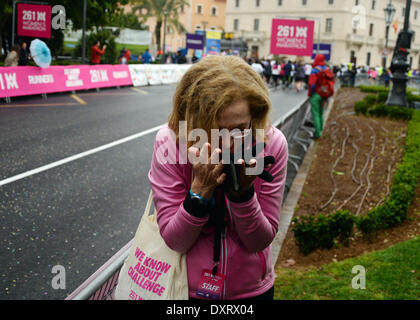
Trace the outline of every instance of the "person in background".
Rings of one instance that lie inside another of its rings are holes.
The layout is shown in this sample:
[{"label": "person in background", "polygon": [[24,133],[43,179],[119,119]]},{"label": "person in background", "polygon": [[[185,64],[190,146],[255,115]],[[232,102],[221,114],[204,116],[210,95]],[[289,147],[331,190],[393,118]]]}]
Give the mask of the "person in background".
[{"label": "person in background", "polygon": [[280,66],[280,78],[282,82],[283,86],[284,86],[286,82],[285,77],[285,65],[286,65],[284,61],[283,60]]},{"label": "person in background", "polygon": [[145,64],[150,64],[152,61],[152,57],[150,53],[149,54],[149,50],[148,47],[141,57],[141,62]]},{"label": "person in background", "polygon": [[20,52],[20,47],[17,43],[8,54],[5,59],[4,64],[5,67],[12,66],[18,66],[19,62]]},{"label": "person in background", "polygon": [[348,63],[348,67],[347,69],[349,74],[350,86],[353,87],[355,86],[355,83],[357,72],[355,60],[353,57],[351,60],[352,61]]},{"label": "person in background", "polygon": [[291,83],[291,78],[292,68],[292,61],[291,63],[290,59],[284,67],[284,71],[285,85],[287,89],[289,87]]},{"label": "person in background", "polygon": [[277,88],[279,80],[280,75],[281,67],[277,60],[274,60],[274,63],[272,65],[272,75],[275,89],[276,88]]},{"label": "person in background", "polygon": [[29,61],[29,54],[27,49],[27,45],[26,42],[22,42],[20,50],[19,63],[18,65],[21,66],[27,66],[27,65]]},{"label": "person in background", "polygon": [[303,88],[304,83],[305,79],[305,70],[303,64],[301,60],[300,60],[296,62],[295,82],[295,84],[296,92],[300,92]]},{"label": "person in background", "polygon": [[105,43],[103,46],[101,51],[100,46],[100,41],[98,40],[91,48],[91,64],[93,65],[102,63],[101,62],[101,57],[104,53],[105,54],[106,47],[107,47]]},{"label": "person in background", "polygon": [[305,73],[305,83],[308,88],[309,81],[309,77],[311,73],[312,69],[312,67],[310,63],[306,63],[304,67]]},{"label": "person in background", "polygon": [[272,79],[272,74],[271,61],[269,60],[264,60],[263,67],[264,71],[263,72],[264,77],[267,84],[268,85],[270,85],[271,77]]},{"label": "person in background", "polygon": [[121,64],[127,64],[126,52],[126,48],[124,47],[121,51],[120,53],[119,62]]},{"label": "person in background", "polygon": [[385,87],[388,88],[390,83],[391,77],[392,74],[390,69],[388,68],[385,74],[384,80],[385,82]]},{"label": "person in background", "polygon": [[324,123],[323,114],[323,106],[325,99],[320,96],[316,91],[317,88],[319,88],[319,84],[321,77],[321,73],[327,70],[328,68],[325,63],[325,57],[322,53],[315,56],[314,63],[313,62],[311,74],[309,80],[308,96],[310,97],[311,109],[314,124],[315,132],[314,138],[316,139],[320,138],[323,130],[323,121]]},{"label": "person in background", "polygon": [[126,49],[125,54],[126,55],[124,55],[126,59],[126,63],[128,64],[131,59],[131,53],[129,49]]},{"label": "person in background", "polygon": [[263,77],[263,74],[264,70],[261,64],[257,59],[253,59],[252,66],[251,64],[252,69],[256,72],[262,77]]}]

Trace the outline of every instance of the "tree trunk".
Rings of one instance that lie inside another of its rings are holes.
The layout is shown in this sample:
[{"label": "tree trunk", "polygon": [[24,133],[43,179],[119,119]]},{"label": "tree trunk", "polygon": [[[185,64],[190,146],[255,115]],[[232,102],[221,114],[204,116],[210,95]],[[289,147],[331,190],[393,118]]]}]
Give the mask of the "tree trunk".
[{"label": "tree trunk", "polygon": [[158,53],[161,49],[161,33],[162,21],[158,20],[156,24],[155,31],[156,43],[157,47],[157,51]]}]

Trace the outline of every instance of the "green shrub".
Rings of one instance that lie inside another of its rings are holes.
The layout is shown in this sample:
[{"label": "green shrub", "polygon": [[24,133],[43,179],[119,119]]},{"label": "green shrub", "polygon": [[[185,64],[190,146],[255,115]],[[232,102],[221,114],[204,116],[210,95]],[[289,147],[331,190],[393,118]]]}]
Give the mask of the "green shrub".
[{"label": "green shrub", "polygon": [[377,95],[377,102],[380,103],[385,103],[388,98],[389,92],[379,92]]},{"label": "green shrub", "polygon": [[414,101],[419,102],[420,100],[420,95],[416,95],[414,94],[410,91],[408,92],[407,93],[407,100],[408,102],[412,102]]},{"label": "green shrub", "polygon": [[359,87],[362,93],[363,92],[377,93],[381,92],[388,93],[390,89],[385,87],[385,86],[378,85],[372,86],[360,85],[360,87]]},{"label": "green shrub", "polygon": [[369,107],[369,105],[363,100],[359,101],[358,100],[355,104],[354,109],[356,113],[357,114],[361,114],[359,113],[366,115]]},{"label": "green shrub", "polygon": [[376,95],[372,94],[368,94],[368,96],[367,94],[363,100],[370,106],[376,103],[377,98]]},{"label": "green shrub", "polygon": [[349,238],[353,233],[355,218],[348,210],[341,210],[329,215],[321,214],[317,216],[305,216],[293,219],[294,225],[293,230],[298,247],[303,254],[307,254],[319,248],[329,249],[333,247],[336,240],[345,245],[349,244]]},{"label": "green shrub", "polygon": [[[412,118],[408,125],[406,145],[403,160],[398,166],[393,178],[391,192],[385,203],[371,210],[365,215],[358,218],[356,222],[357,227],[363,234],[367,238],[374,238],[376,231],[392,227],[406,220],[407,216],[408,210],[415,196],[419,181],[420,173],[420,112],[411,110]],[[393,108],[405,109],[407,108],[394,107]]]}]

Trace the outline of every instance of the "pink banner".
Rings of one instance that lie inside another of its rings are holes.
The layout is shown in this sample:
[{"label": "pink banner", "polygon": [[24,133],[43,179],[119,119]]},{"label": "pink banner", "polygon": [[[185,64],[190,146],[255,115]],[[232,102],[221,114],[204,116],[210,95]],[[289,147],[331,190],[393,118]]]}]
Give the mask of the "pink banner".
[{"label": "pink banner", "polygon": [[51,7],[47,5],[40,5],[17,3],[17,32],[18,36],[24,36],[40,38],[51,38]]},{"label": "pink banner", "polygon": [[97,88],[132,85],[132,81],[128,65],[79,65],[75,66],[52,66],[48,68],[30,67],[0,67],[0,97],[9,97],[38,94]]},{"label": "pink banner", "polygon": [[307,20],[272,19],[271,49],[269,53],[278,55],[312,56],[313,46],[314,21]]}]

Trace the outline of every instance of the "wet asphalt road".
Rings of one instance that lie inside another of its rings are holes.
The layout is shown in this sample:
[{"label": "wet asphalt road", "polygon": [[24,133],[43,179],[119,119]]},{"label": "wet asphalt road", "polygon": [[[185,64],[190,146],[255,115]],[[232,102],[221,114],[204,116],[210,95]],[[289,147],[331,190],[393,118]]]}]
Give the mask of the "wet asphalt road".
[{"label": "wet asphalt road", "polygon": [[[147,178],[156,131],[81,158],[71,161],[75,155],[145,131],[165,123],[172,108],[172,99],[175,85],[149,87],[110,89],[77,93],[75,98],[70,94],[49,95],[47,99],[36,97],[13,99],[11,105],[0,104],[0,184],[9,178],[64,159],[68,162],[0,186],[0,299],[64,299],[133,237],[143,212],[150,188]],[[292,90],[280,90],[270,92],[273,108],[270,120],[274,122],[292,108],[305,100],[305,92],[297,93]],[[52,289],[52,280],[56,274],[52,273],[52,268],[57,265],[63,266],[65,271],[65,289]]]}]

